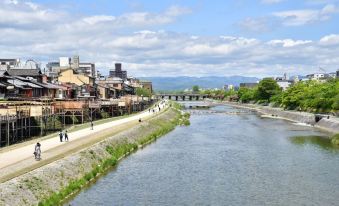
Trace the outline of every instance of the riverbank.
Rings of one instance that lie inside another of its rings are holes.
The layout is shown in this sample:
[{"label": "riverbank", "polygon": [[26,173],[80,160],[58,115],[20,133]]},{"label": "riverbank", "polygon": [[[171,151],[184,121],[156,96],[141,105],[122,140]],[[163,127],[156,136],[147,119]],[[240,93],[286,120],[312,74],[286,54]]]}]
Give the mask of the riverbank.
[{"label": "riverbank", "polygon": [[314,126],[314,127],[325,131],[330,133],[335,134],[339,133],[339,118],[333,116],[329,116],[329,118],[323,118],[318,121],[316,121],[316,119],[315,114],[305,112],[301,112],[288,110],[284,110],[280,108],[275,108],[268,106],[263,106],[252,104],[245,104],[230,102],[222,102],[225,104],[239,108],[243,108],[257,111],[258,112],[267,117],[278,118],[284,119],[295,122],[302,123]]},{"label": "riverbank", "polygon": [[143,122],[134,127],[106,139],[83,150],[47,165],[39,168],[1,184],[0,185],[0,205],[56,205],[73,193],[79,191],[82,187],[90,182],[107,169],[117,164],[117,161],[132,152],[174,129],[182,117],[181,113],[171,108],[166,111],[151,119]]}]

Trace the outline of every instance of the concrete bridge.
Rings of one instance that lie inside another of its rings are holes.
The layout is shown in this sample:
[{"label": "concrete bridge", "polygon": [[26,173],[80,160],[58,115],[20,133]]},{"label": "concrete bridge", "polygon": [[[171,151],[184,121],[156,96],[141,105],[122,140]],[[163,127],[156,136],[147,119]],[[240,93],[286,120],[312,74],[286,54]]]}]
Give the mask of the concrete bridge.
[{"label": "concrete bridge", "polygon": [[159,99],[167,99],[177,101],[197,101],[206,99],[208,96],[209,95],[195,94],[159,94],[155,96]]}]

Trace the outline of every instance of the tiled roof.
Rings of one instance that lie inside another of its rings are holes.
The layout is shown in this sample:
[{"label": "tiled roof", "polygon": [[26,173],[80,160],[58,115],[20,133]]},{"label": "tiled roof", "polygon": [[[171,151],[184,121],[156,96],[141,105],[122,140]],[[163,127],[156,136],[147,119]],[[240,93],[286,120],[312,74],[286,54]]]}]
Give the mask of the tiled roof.
[{"label": "tiled roof", "polygon": [[41,76],[41,71],[36,69],[9,69],[8,71],[9,75],[14,76],[30,76],[32,77]]}]

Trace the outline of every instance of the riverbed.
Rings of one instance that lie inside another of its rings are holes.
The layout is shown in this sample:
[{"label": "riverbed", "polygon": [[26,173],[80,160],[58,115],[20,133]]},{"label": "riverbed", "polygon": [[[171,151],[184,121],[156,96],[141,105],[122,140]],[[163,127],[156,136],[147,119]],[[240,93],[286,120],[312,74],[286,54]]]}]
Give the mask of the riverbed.
[{"label": "riverbed", "polygon": [[253,112],[237,109],[227,106],[218,106],[208,110],[193,111],[190,119],[191,125],[187,127],[179,127],[150,145],[126,158],[115,168],[79,194],[65,205],[232,205],[338,205],[339,189],[339,148],[334,148],[326,138],[327,134],[309,126],[295,124],[285,120],[264,118]]}]

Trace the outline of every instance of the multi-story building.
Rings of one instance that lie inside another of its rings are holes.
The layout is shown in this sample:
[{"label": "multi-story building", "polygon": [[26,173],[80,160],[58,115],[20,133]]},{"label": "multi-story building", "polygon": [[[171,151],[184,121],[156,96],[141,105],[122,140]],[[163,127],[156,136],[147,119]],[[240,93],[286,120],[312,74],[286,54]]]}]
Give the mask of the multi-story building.
[{"label": "multi-story building", "polygon": [[329,75],[325,73],[316,73],[312,74],[306,75],[307,78],[311,80],[321,80],[327,78]]},{"label": "multi-story building", "polygon": [[0,59],[0,70],[6,70],[10,68],[18,67],[20,63],[20,59]]},{"label": "multi-story building", "polygon": [[337,70],[336,73],[336,77],[339,78],[339,70]]},{"label": "multi-story building", "polygon": [[96,76],[95,68],[95,64],[93,63],[78,63],[77,66],[79,67],[74,67],[75,70],[79,73],[85,74],[91,77],[95,78]]},{"label": "multi-story building", "polygon": [[63,70],[71,68],[72,69],[76,72],[80,74],[84,74],[93,78],[97,77],[96,76],[95,65],[94,63],[84,63],[80,62],[79,56],[74,56],[73,58],[67,57],[61,57],[59,58],[59,62],[50,62],[46,65],[47,69],[48,69],[47,74],[51,79],[53,79],[57,78],[58,74]]},{"label": "multi-story building", "polygon": [[115,66],[115,70],[110,70],[109,72],[109,76],[112,77],[116,77],[120,78],[124,80],[127,78],[127,71],[122,70],[122,64],[120,63],[116,63]]}]

